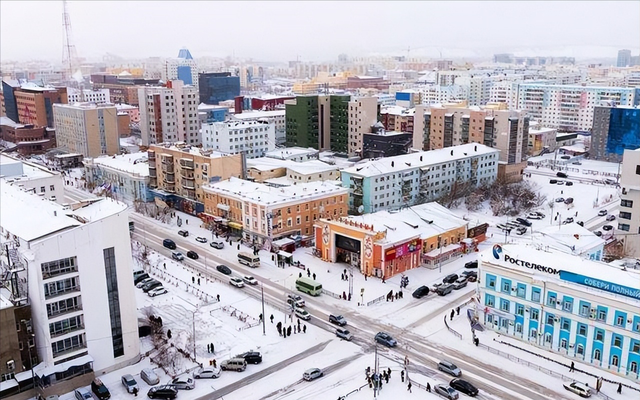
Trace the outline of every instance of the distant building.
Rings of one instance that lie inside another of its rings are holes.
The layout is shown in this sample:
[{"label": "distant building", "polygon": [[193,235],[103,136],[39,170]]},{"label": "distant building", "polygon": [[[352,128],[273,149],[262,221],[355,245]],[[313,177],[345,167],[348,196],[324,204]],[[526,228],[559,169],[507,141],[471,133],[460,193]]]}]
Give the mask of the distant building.
[{"label": "distant building", "polygon": [[247,160],[247,178],[256,182],[263,183],[276,187],[285,186],[291,186],[303,183],[322,181],[337,181],[340,175],[339,168],[335,166],[316,159],[300,162],[287,159],[280,159],[265,157]]},{"label": "distant building", "polygon": [[53,109],[53,115],[56,126],[56,136],[57,146],[65,149],[69,152],[81,154],[85,157],[97,157],[101,155],[114,155],[120,152],[119,136],[116,107],[112,104],[78,103],[73,104],[54,104]]},{"label": "distant building", "polygon": [[621,186],[620,205],[618,217],[618,230],[630,233],[624,236],[624,249],[633,257],[640,258],[640,149],[634,150],[625,150],[623,156],[620,183]]},{"label": "distant building", "polygon": [[240,79],[236,76],[231,76],[231,73],[227,72],[221,72],[217,73],[199,73],[199,97],[201,102],[212,105],[217,105],[222,101],[231,100],[240,95]]},{"label": "distant building", "polygon": [[124,113],[128,114],[131,122],[134,123],[139,123],[140,121],[140,112],[138,107],[129,105],[127,104],[115,104],[118,113]]},{"label": "distant building", "polygon": [[41,198],[56,202],[61,204],[65,202],[64,191],[64,179],[60,172],[50,170],[46,167],[33,163],[15,158],[5,154],[0,154],[0,180],[5,180],[10,183],[14,183],[32,192]]},{"label": "distant building", "polygon": [[363,136],[363,143],[361,157],[366,159],[371,158],[391,157],[408,154],[413,142],[413,133],[391,132],[381,130],[380,132],[372,133],[365,133]]},{"label": "distant building", "polygon": [[605,240],[595,234],[591,231],[575,223],[556,226],[557,224],[541,228],[531,233],[534,243],[540,243],[544,248],[556,250],[564,253],[576,255],[592,260],[600,261],[604,255],[604,250]]},{"label": "distant building", "polygon": [[68,103],[67,88],[61,88],[41,87],[34,84],[29,84],[19,85],[15,83],[3,81],[2,106],[5,115],[15,122],[27,125],[54,127],[53,113],[52,104],[64,104]]},{"label": "distant building", "polygon": [[109,89],[110,102],[116,104],[122,103],[134,106],[139,106],[138,96],[138,92],[141,87],[150,86],[155,86],[159,85],[160,79],[151,79],[131,76],[131,74],[127,74],[121,73],[120,75],[100,74],[91,74],[91,81],[95,90],[103,88]]},{"label": "distant building", "polygon": [[360,153],[363,148],[363,134],[372,132],[372,128],[378,121],[380,107],[376,97],[359,97],[351,100],[349,104],[348,127],[349,133],[348,154],[353,155]]},{"label": "distant building", "polygon": [[291,147],[281,148],[272,150],[266,153],[264,157],[277,159],[282,160],[289,160],[297,162],[303,162],[311,160],[317,160],[319,157],[319,151],[313,148]]},{"label": "distant building", "polygon": [[67,89],[68,99],[68,103],[88,102],[95,103],[107,103],[111,102],[109,89],[99,89],[95,90],[87,89],[78,89],[69,87]]},{"label": "distant building", "polygon": [[529,129],[528,138],[527,149],[527,154],[531,156],[537,156],[545,149],[552,152],[555,151],[556,145],[557,129],[547,128],[541,128],[539,129]]},{"label": "distant building", "polygon": [[347,89],[372,88],[382,90],[388,90],[390,82],[384,79],[384,77],[364,76],[348,76],[347,79]]},{"label": "distant building", "polygon": [[232,120],[245,121],[257,121],[268,122],[274,126],[275,134],[275,145],[283,145],[286,141],[286,113],[284,109],[278,109],[280,110],[264,111],[244,111],[239,114],[237,113],[232,116]]},{"label": "distant building", "polygon": [[179,80],[183,81],[185,85],[192,85],[197,88],[199,83],[199,72],[196,63],[188,49],[182,48],[179,52],[178,57],[173,59],[169,59],[165,61],[165,67],[162,75],[164,82],[175,80]]},{"label": "distant building", "polygon": [[383,127],[388,132],[392,132],[411,133],[413,138],[412,148],[419,150],[428,150],[428,135],[424,132],[427,132],[429,120],[426,112],[427,106],[423,105],[417,105],[413,108],[409,109],[398,106],[383,108],[380,112],[380,121]]},{"label": "distant building", "polygon": [[29,371],[39,363],[38,354],[34,334],[33,324],[31,316],[31,308],[26,297],[22,299],[12,293],[11,281],[1,282],[8,286],[0,288],[0,334],[2,338],[0,344],[0,375],[2,379],[2,394],[3,398],[19,393],[33,386],[33,378]]},{"label": "distant building", "polygon": [[215,122],[203,124],[201,128],[202,142],[203,148],[231,154],[238,154],[244,152],[247,158],[263,157],[265,153],[275,148],[275,125],[266,121],[240,121],[229,120],[222,122]]},{"label": "distant building", "polygon": [[46,127],[37,127],[33,125],[25,125],[16,123],[7,117],[0,117],[0,139],[5,141],[13,145],[8,147],[11,151],[15,151],[24,156],[34,154],[41,154],[52,148],[56,147],[55,133],[55,129]]},{"label": "distant building", "polygon": [[625,149],[634,150],[640,148],[640,108],[636,107],[617,107],[595,106],[594,111],[590,155],[596,159],[617,162],[621,162]]},{"label": "distant building", "polygon": [[627,67],[632,66],[631,61],[631,51],[627,49],[623,49],[618,51],[616,67]]},{"label": "distant building", "polygon": [[87,184],[102,191],[105,196],[130,204],[136,201],[148,202],[153,200],[149,185],[149,167],[147,153],[138,153],[121,155],[110,157],[105,156],[94,158],[85,158],[83,161],[85,167]]}]

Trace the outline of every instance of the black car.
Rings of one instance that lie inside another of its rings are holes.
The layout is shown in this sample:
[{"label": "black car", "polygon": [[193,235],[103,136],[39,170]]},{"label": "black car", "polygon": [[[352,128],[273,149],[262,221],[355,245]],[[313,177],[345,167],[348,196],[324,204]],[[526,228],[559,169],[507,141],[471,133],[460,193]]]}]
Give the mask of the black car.
[{"label": "black car", "polygon": [[189,236],[189,232],[185,230],[180,230],[178,233],[180,236],[187,237]]},{"label": "black car", "polygon": [[156,398],[161,399],[176,399],[178,392],[175,388],[168,386],[157,386],[151,388],[148,392],[148,397],[154,399]]},{"label": "black car", "polygon": [[164,239],[163,242],[163,246],[172,250],[174,250],[176,249],[176,245],[174,241],[170,239]]},{"label": "black car", "polygon": [[232,271],[231,270],[228,266],[224,265],[218,265],[216,268],[218,271],[226,275],[231,275]]},{"label": "black car", "polygon": [[187,255],[187,257],[192,259],[197,260],[199,257],[197,253],[195,251],[189,250],[186,255]]},{"label": "black car", "polygon": [[610,231],[613,230],[613,226],[611,225],[605,225],[601,228],[606,231]]},{"label": "black car", "polygon": [[557,172],[556,176],[562,178],[568,178],[567,174],[563,172]]},{"label": "black car", "polygon": [[464,266],[464,268],[478,268],[478,262],[476,259],[475,261],[471,261],[466,263]]},{"label": "black car", "polygon": [[517,221],[521,224],[525,226],[529,227],[533,224],[531,222],[524,218],[516,218],[516,222]]},{"label": "black car", "polygon": [[549,183],[552,184],[557,184],[557,180],[555,179],[550,179]]},{"label": "black car", "polygon": [[142,287],[144,293],[148,293],[151,290],[156,288],[163,285],[162,284],[162,283],[156,280],[151,282]]},{"label": "black car", "polygon": [[473,397],[477,396],[479,391],[474,385],[465,380],[459,378],[455,378],[451,380],[450,385],[453,388],[469,396]]},{"label": "black car", "polygon": [[566,181],[565,185],[568,186],[573,186],[573,182],[569,181]]},{"label": "black car", "polygon": [[99,400],[106,400],[111,398],[111,395],[109,391],[102,381],[98,378],[95,378],[91,383],[91,387],[92,391],[96,396]]},{"label": "black car", "polygon": [[144,273],[139,275],[134,279],[134,284],[136,285],[143,280],[149,278],[149,277],[148,273]]},{"label": "black car", "polygon": [[443,284],[449,284],[454,282],[460,277],[456,274],[451,274],[442,279]]},{"label": "black car", "polygon": [[413,297],[419,299],[429,294],[430,289],[426,286],[421,286],[412,293]]},{"label": "black car", "polygon": [[247,364],[258,364],[262,362],[262,357],[260,352],[250,351],[245,353],[244,353],[237,356],[239,358],[244,358]]}]

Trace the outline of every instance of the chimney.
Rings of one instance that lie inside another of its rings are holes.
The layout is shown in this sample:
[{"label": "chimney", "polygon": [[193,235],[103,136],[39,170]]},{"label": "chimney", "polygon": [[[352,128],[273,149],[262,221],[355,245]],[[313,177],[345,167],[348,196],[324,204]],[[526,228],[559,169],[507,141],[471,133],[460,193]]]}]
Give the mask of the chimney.
[{"label": "chimney", "polygon": [[474,146],[474,151],[478,152],[477,151],[477,145]]},{"label": "chimney", "polygon": [[243,104],[244,96],[237,96],[234,98],[235,102],[234,106],[235,108],[235,113],[237,114],[241,114],[243,111]]}]

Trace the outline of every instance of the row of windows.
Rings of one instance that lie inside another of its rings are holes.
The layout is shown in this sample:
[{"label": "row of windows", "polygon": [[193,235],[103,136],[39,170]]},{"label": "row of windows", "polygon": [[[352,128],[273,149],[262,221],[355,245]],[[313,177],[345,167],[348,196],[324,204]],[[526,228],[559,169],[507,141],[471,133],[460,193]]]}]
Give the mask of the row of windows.
[{"label": "row of windows", "polygon": [[57,275],[75,272],[77,271],[76,257],[72,257],[44,263],[41,264],[41,269],[43,278],[46,279]]}]

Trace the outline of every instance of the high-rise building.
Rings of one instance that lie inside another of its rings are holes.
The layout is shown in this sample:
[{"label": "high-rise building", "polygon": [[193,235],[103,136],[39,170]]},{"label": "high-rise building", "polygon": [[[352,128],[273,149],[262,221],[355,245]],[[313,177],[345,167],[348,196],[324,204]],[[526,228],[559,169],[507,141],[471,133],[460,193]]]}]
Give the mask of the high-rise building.
[{"label": "high-rise building", "polygon": [[280,110],[266,111],[253,111],[243,112],[239,114],[237,112],[233,116],[233,120],[246,121],[267,121],[274,126],[275,132],[275,139],[276,145],[283,145],[286,141],[286,118],[284,109],[278,109]]},{"label": "high-rise building", "polygon": [[618,218],[618,229],[630,233],[624,237],[624,246],[629,255],[633,257],[640,258],[640,149],[634,150],[625,150],[623,156],[620,181],[621,190],[620,201],[620,206]]},{"label": "high-rise building", "polygon": [[116,104],[122,103],[137,106],[139,105],[138,96],[138,91],[140,87],[149,86],[159,86],[160,79],[155,79],[136,77],[125,74],[116,75],[100,74],[91,74],[91,80],[93,84],[94,90],[103,89],[109,89],[110,102]]},{"label": "high-rise building", "polygon": [[619,107],[597,106],[594,109],[594,114],[591,143],[591,154],[595,159],[616,162],[621,162],[623,154],[626,149],[633,150],[640,148],[640,108],[636,107]]},{"label": "high-rise building", "polygon": [[184,48],[179,51],[178,57],[173,59],[169,59],[165,61],[165,66],[162,77],[165,82],[175,80],[179,80],[183,81],[185,85],[194,85],[197,89],[199,81],[197,65],[188,49]]},{"label": "high-rise building", "polygon": [[54,127],[53,113],[52,108],[52,104],[64,104],[68,103],[67,88],[59,88],[41,87],[31,83],[20,85],[16,83],[3,81],[3,86],[2,107],[5,114],[15,122],[23,124],[41,126]]},{"label": "high-rise building", "polygon": [[623,49],[618,51],[617,61],[616,66],[619,67],[628,67],[632,65],[631,62],[631,51],[627,49]]},{"label": "high-rise building", "polygon": [[89,103],[76,103],[74,104],[54,104],[53,109],[53,115],[56,125],[56,136],[57,146],[67,149],[71,153],[81,154],[85,157],[97,157],[101,155],[114,155],[120,153],[117,113],[116,107],[112,104],[105,103],[101,104]]},{"label": "high-rise building", "polygon": [[52,148],[56,147],[55,134],[55,129],[49,127],[18,124],[8,117],[0,117],[0,139],[16,146],[11,148],[11,151],[16,151],[22,155],[41,154]]},{"label": "high-rise building", "polygon": [[201,141],[199,129],[198,108],[199,101],[196,87],[189,85],[184,85],[182,81],[168,81],[166,87],[148,87],[140,88],[138,96],[139,101],[140,125],[142,144],[147,145],[168,142],[184,142],[190,145],[200,145]]},{"label": "high-rise building", "polygon": [[217,151],[225,153],[236,154],[244,152],[247,158],[263,157],[265,153],[275,148],[275,125],[267,121],[240,121],[231,119],[223,122],[215,122],[203,124],[201,130],[203,148]]},{"label": "high-rise building", "polygon": [[363,148],[363,134],[372,132],[372,128],[378,121],[378,117],[380,110],[377,98],[373,97],[360,97],[349,101],[348,127],[349,133],[348,151],[349,155],[354,155],[359,153]]},{"label": "high-rise building", "polygon": [[106,103],[111,102],[109,89],[96,89],[98,90],[85,89],[67,88],[68,99],[68,103],[88,102],[97,103]]},{"label": "high-rise building", "polygon": [[240,95],[240,78],[236,76],[231,76],[231,73],[227,72],[221,72],[217,73],[203,73],[199,74],[199,82],[198,87],[201,102],[211,105],[217,105],[222,101],[231,100]]}]

